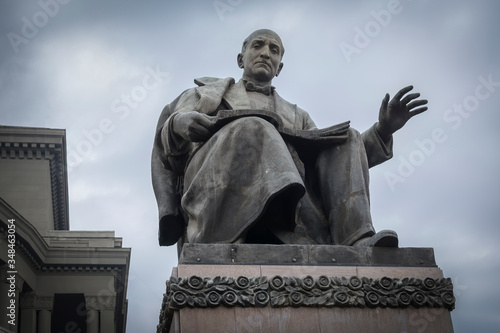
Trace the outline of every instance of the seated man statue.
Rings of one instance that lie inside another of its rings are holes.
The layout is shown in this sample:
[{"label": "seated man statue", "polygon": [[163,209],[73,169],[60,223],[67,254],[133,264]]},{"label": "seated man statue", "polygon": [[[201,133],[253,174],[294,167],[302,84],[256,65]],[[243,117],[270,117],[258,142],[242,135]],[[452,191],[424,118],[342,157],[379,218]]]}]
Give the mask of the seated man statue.
[{"label": "seated man statue", "polygon": [[386,230],[376,233],[372,225],[369,198],[369,168],[392,158],[392,134],[399,129],[412,117],[426,110],[426,100],[417,100],[420,94],[411,92],[412,86],[401,89],[391,101],[387,93],[380,107],[378,122],[361,134],[344,123],[325,130],[318,130],[306,111],[280,97],[271,83],[283,68],[284,47],[279,36],[271,30],[256,30],[246,38],[237,59],[238,66],[243,69],[242,78],[237,82],[231,78],[202,78],[194,80],[198,87],[186,90],[163,110],[158,123],[152,159],[152,178],[160,214],[159,245],[172,245],[179,241],[193,243],[321,244],[398,247],[398,238],[394,231]]}]

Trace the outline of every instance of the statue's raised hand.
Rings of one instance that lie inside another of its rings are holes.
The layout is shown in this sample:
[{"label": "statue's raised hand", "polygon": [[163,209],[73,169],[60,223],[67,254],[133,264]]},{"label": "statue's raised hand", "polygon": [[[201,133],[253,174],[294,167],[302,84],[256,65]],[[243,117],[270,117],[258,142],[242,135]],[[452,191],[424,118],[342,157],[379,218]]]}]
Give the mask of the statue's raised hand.
[{"label": "statue's raised hand", "polygon": [[214,122],[213,117],[200,113],[196,111],[187,112],[176,114],[173,120],[174,121],[173,126],[174,132],[185,140],[195,142],[202,142],[208,140],[213,133]]},{"label": "statue's raised hand", "polygon": [[420,114],[428,109],[426,106],[422,107],[423,105],[427,104],[428,100],[416,100],[420,95],[420,93],[412,93],[404,96],[413,89],[413,86],[408,86],[400,90],[389,102],[390,95],[386,94],[381,104],[379,115],[379,121],[376,128],[379,134],[385,142],[388,140],[392,134],[404,126],[409,119],[416,115]]}]

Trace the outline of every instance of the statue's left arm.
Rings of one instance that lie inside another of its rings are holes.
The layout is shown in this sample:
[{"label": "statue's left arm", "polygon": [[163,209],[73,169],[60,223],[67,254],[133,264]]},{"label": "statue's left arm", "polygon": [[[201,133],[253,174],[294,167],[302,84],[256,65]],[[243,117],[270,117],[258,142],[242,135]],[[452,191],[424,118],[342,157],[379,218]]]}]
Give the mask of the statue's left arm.
[{"label": "statue's left arm", "polygon": [[379,113],[379,121],[362,135],[368,159],[369,167],[379,164],[391,158],[393,154],[392,150],[393,142],[392,136],[395,132],[403,127],[409,119],[429,109],[425,105],[429,101],[425,100],[415,100],[421,95],[417,93],[406,94],[412,90],[414,86],[408,86],[398,91],[391,101],[389,94],[386,94],[382,102]]}]

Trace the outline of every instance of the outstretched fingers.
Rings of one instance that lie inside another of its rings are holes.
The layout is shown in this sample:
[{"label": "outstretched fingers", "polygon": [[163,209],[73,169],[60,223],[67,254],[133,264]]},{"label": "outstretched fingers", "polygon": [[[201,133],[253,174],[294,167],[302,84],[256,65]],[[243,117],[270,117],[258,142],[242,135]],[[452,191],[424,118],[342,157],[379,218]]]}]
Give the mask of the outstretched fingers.
[{"label": "outstretched fingers", "polygon": [[417,98],[420,97],[420,93],[413,93],[404,97],[401,101],[404,105],[408,104],[408,103]]},{"label": "outstretched fingers", "polygon": [[403,88],[399,91],[398,91],[394,97],[394,99],[399,100],[401,100],[404,95],[413,89],[413,86],[411,85],[404,88]]},{"label": "outstretched fingers", "polygon": [[408,104],[407,105],[408,110],[410,110],[416,107],[427,104],[429,102],[426,100],[417,100],[412,102]]},{"label": "outstretched fingers", "polygon": [[387,92],[383,100],[382,101],[381,105],[381,109],[386,109],[388,105],[390,97],[390,96]]},{"label": "outstretched fingers", "polygon": [[427,107],[421,107],[423,108],[419,108],[415,110],[409,112],[409,118],[413,118],[412,117],[424,112],[425,111],[429,108]]}]

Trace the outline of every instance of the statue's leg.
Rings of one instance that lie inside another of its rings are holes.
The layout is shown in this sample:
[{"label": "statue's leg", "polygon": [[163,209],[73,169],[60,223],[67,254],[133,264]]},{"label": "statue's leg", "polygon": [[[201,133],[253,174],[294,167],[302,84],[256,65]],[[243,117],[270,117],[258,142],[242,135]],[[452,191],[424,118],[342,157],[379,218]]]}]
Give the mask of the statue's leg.
[{"label": "statue's leg", "polygon": [[[266,209],[272,201],[283,196],[290,198],[292,202],[284,208],[282,216],[291,216],[290,221],[286,221],[288,229],[292,229],[294,222],[292,218],[298,200],[305,192],[303,182],[285,143],[274,126],[265,120],[255,117],[248,117],[235,120],[222,128],[200,147],[189,162],[184,175],[184,193],[182,199],[182,206],[188,217],[187,238],[188,242],[223,243],[237,242],[243,240],[248,230],[266,213]],[[271,218],[268,223],[276,223]]]},{"label": "statue's leg", "polygon": [[319,189],[325,210],[329,220],[333,243],[339,245],[352,245],[358,240],[375,234],[371,218],[369,196],[369,170],[367,158],[363,142],[359,133],[355,129],[350,129],[348,141],[343,144],[326,148],[319,153],[316,166]]}]

